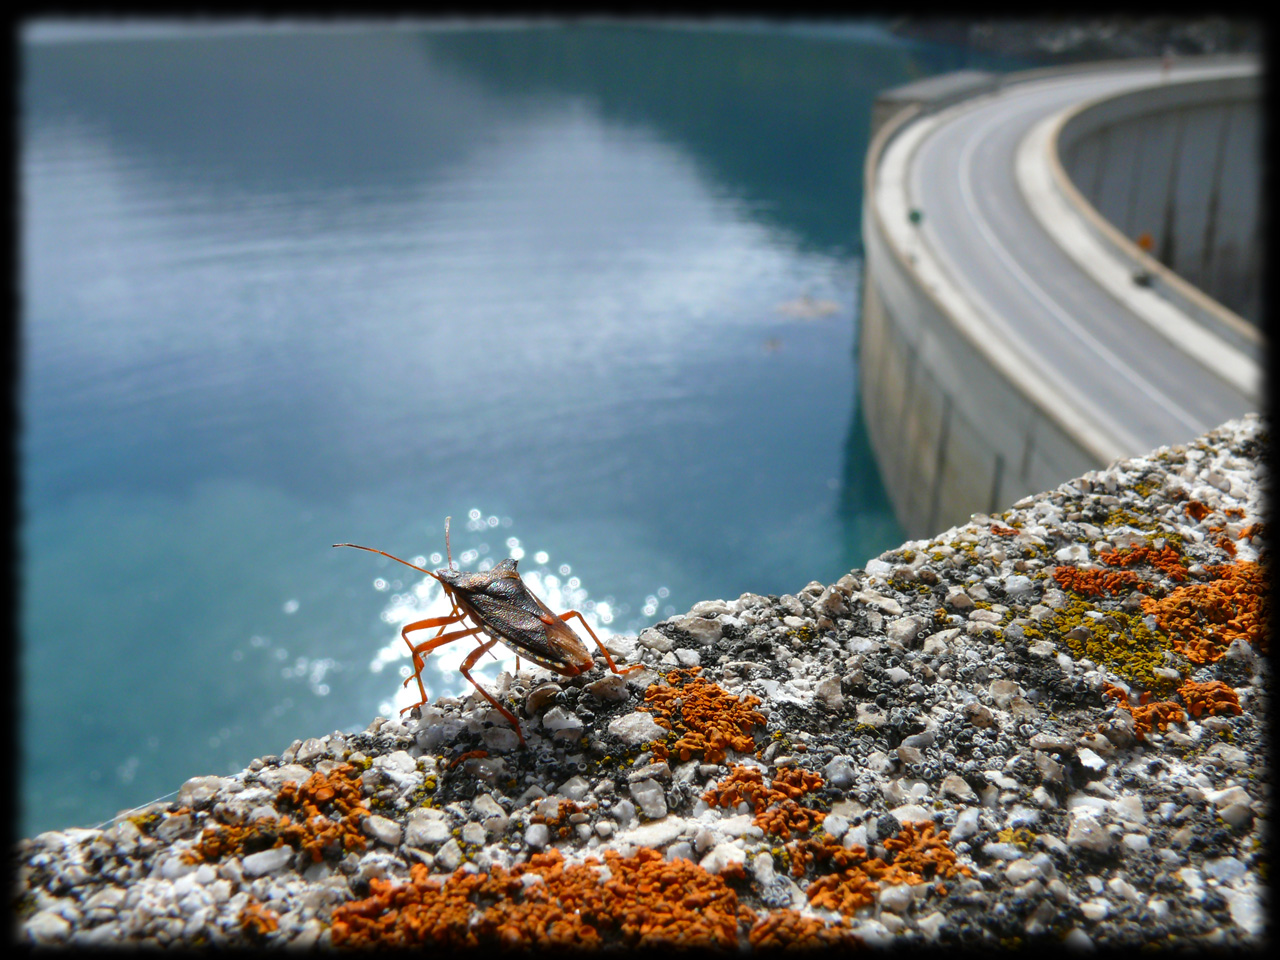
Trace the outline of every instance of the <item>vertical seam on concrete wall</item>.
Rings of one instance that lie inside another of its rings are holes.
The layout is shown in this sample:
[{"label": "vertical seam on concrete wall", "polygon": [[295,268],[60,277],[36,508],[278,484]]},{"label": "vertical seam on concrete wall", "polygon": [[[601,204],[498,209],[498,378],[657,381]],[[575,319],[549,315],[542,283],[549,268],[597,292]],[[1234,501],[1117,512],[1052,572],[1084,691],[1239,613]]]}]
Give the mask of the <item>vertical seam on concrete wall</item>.
[{"label": "vertical seam on concrete wall", "polygon": [[[915,346],[903,338],[902,342],[905,349],[903,387],[901,395],[902,402],[892,422],[902,425],[905,421],[910,402],[911,389],[914,383],[916,369],[918,365],[919,353]],[[900,457],[905,459],[905,463],[899,465],[895,473],[900,476],[911,469],[911,450],[909,444],[899,444]]]},{"label": "vertical seam on concrete wall", "polygon": [[1107,148],[1109,141],[1109,126],[1103,125],[1098,130],[1095,138],[1097,145],[1097,155],[1095,163],[1093,182],[1090,187],[1089,200],[1096,209],[1100,206],[1103,170],[1106,166]]},{"label": "vertical seam on concrete wall", "polygon": [[1004,459],[1002,453],[996,452],[996,459],[991,490],[989,498],[988,513],[994,515],[996,511],[999,501],[999,493],[1004,467]]},{"label": "vertical seam on concrete wall", "polygon": [[1125,235],[1131,239],[1135,237],[1136,225],[1135,225],[1137,202],[1137,197],[1143,180],[1142,169],[1144,154],[1144,147],[1147,135],[1145,124],[1139,123],[1136,130],[1136,143],[1132,160],[1127,209],[1125,217]]},{"label": "vertical seam on concrete wall", "polygon": [[1231,125],[1231,109],[1224,112],[1220,128],[1211,185],[1203,243],[1200,287],[1208,293],[1214,290],[1212,269],[1214,264],[1213,247],[1216,230],[1217,213],[1220,200],[1221,180],[1224,163],[1226,145]]},{"label": "vertical seam on concrete wall", "polygon": [[1030,474],[1031,457],[1034,444],[1034,437],[1036,428],[1040,417],[1032,415],[1024,440],[1022,461],[1020,467],[1020,478],[1024,485],[1028,481]]},{"label": "vertical seam on concrete wall", "polygon": [[939,390],[943,399],[943,412],[935,461],[935,474],[931,498],[928,527],[931,531],[937,529],[937,518],[939,507],[941,486],[943,481],[949,435],[949,430],[953,404],[949,395]]},{"label": "vertical seam on concrete wall", "polygon": [[1158,259],[1168,268],[1175,269],[1174,260],[1176,253],[1175,229],[1176,225],[1176,191],[1177,179],[1180,172],[1180,161],[1183,137],[1188,109],[1184,108],[1176,112],[1175,136],[1171,156],[1161,241]]}]

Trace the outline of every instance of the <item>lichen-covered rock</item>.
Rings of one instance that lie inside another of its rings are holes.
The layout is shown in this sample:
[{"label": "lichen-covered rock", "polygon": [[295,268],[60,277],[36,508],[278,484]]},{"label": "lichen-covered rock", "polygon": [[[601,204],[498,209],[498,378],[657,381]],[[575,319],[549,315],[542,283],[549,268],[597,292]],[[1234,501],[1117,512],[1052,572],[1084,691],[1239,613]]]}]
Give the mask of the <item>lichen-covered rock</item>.
[{"label": "lichen-covered rock", "polygon": [[194,777],[173,800],[122,813],[107,830],[64,829],[19,842],[16,852],[18,938],[36,945],[579,947],[980,945],[1138,947],[1150,943],[1256,950],[1264,935],[1262,847],[1268,820],[1269,592],[1260,419],[1246,417],[1192,442],[1120,462],[926,540],[909,542],[828,585],[813,582],[794,595],[712,600],[636,636],[604,638],[617,659],[647,668],[624,676],[593,672],[548,683],[544,672],[504,676],[494,690],[524,723],[526,742],[482,698],[441,698],[402,720],[377,720],[362,733],[303,739],[231,777]]}]

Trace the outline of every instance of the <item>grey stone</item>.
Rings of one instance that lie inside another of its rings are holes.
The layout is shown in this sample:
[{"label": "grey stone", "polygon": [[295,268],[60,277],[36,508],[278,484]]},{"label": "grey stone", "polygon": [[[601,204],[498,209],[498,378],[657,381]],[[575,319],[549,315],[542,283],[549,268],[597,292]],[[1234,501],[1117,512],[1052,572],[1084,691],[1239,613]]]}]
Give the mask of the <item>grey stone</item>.
[{"label": "grey stone", "polygon": [[1103,853],[1109,851],[1114,844],[1114,837],[1096,817],[1084,814],[1072,813],[1066,841],[1069,847],[1081,848]]},{"label": "grey stone", "polygon": [[558,787],[557,794],[575,802],[583,800],[586,796],[590,788],[590,784],[583,777],[576,775],[567,780]]},{"label": "grey stone", "polygon": [[721,621],[696,617],[681,618],[671,621],[673,625],[689,634],[694,641],[704,645],[708,645],[720,639],[723,634],[724,626]]},{"label": "grey stone", "polygon": [[312,737],[304,740],[298,748],[295,755],[295,761],[300,764],[308,762],[324,756],[327,752],[326,745],[321,739]]},{"label": "grey stone", "polygon": [[456,839],[452,838],[442,846],[435,856],[435,864],[444,871],[451,872],[461,865],[463,858],[461,846]]},{"label": "grey stone", "polygon": [[910,615],[893,620],[887,625],[886,632],[890,639],[908,647],[916,645],[918,636],[924,628],[927,622],[925,617],[918,615]]},{"label": "grey stone", "polygon": [[844,707],[844,699],[841,688],[841,683],[839,677],[829,676],[820,681],[815,691],[816,699],[828,709],[834,712],[841,712]]},{"label": "grey stone", "polygon": [[22,927],[26,939],[35,944],[55,944],[64,942],[70,937],[72,929],[70,923],[56,912],[47,909],[38,911],[25,921]]},{"label": "grey stone", "polygon": [[[176,801],[180,806],[198,806],[208,803],[221,793],[227,792],[234,781],[228,778],[213,776],[202,776],[192,778],[183,783],[179,789]],[[310,776],[310,771],[306,770],[306,775]]]},{"label": "grey stone", "polygon": [[670,781],[673,777],[667,761],[658,761],[635,768],[627,774],[628,781],[635,782],[655,778]]},{"label": "grey stone", "polygon": [[651,714],[637,711],[615,719],[608,724],[609,733],[619,738],[627,745],[638,745],[667,736],[667,730],[656,723]]},{"label": "grey stone", "polygon": [[635,782],[629,784],[629,791],[633,800],[643,813],[651,819],[657,819],[667,816],[667,805],[664,791],[656,781],[649,779]]},{"label": "grey stone", "polygon": [[292,862],[296,855],[294,850],[287,846],[281,846],[246,855],[242,860],[242,866],[245,876],[256,877],[276,872]]},{"label": "grey stone", "polygon": [[840,790],[846,789],[855,782],[856,776],[848,758],[844,756],[836,756],[823,767],[823,774],[828,783]]},{"label": "grey stone", "polygon": [[440,817],[431,817],[419,815],[416,810],[410,817],[405,833],[404,842],[406,846],[420,848],[431,846],[445,842],[452,835],[448,821]]},{"label": "grey stone", "polygon": [[1034,583],[1030,578],[1020,575],[1014,575],[1007,578],[1004,583],[1004,589],[1007,597],[1014,600],[1025,600],[1034,595],[1035,589]]},{"label": "grey stone", "polygon": [[619,674],[607,673],[605,676],[586,685],[584,689],[589,693],[599,699],[609,702],[619,702],[628,699],[629,693],[625,677]]},{"label": "grey stone", "polygon": [[572,738],[580,734],[583,729],[583,723],[581,719],[562,706],[555,706],[548,710],[542,717],[543,727],[562,738]]},{"label": "grey stone", "polygon": [[546,846],[550,838],[550,831],[546,824],[540,823],[530,825],[525,831],[524,838],[529,846],[534,849],[541,849]]},{"label": "grey stone", "polygon": [[676,643],[654,628],[647,628],[639,634],[638,641],[640,645],[659,652],[670,652],[674,647]]},{"label": "grey stone", "polygon": [[396,847],[400,845],[404,831],[398,822],[376,814],[371,814],[364,819],[362,823],[363,832],[386,846]]},{"label": "grey stone", "polygon": [[939,785],[939,796],[950,796],[965,802],[973,802],[977,801],[977,795],[969,784],[961,776],[954,774],[948,774]]},{"label": "grey stone", "polygon": [[544,709],[549,706],[562,691],[562,687],[558,684],[553,682],[547,682],[535,686],[527,695],[525,703],[527,713],[531,716],[535,716]]},{"label": "grey stone", "polygon": [[879,894],[879,903],[881,908],[896,913],[904,913],[910,906],[914,898],[912,887],[905,883],[884,887]]}]

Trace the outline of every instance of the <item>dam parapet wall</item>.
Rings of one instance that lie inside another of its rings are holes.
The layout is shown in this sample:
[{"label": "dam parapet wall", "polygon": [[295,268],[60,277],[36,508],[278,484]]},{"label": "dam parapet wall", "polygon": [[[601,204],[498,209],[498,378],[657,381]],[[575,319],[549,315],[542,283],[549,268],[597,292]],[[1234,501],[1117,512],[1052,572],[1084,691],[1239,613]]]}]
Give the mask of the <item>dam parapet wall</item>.
[{"label": "dam parapet wall", "polygon": [[[1258,327],[1262,311],[1261,280],[1263,224],[1261,196],[1262,130],[1260,77],[1256,75],[1187,82],[1171,82],[1084,104],[1061,125],[1056,144],[1062,167],[1084,200],[1129,243],[1147,247],[1156,261],[1230,311]],[[1189,310],[1202,311],[1202,303],[1173,288],[1168,295],[1179,296]]]}]

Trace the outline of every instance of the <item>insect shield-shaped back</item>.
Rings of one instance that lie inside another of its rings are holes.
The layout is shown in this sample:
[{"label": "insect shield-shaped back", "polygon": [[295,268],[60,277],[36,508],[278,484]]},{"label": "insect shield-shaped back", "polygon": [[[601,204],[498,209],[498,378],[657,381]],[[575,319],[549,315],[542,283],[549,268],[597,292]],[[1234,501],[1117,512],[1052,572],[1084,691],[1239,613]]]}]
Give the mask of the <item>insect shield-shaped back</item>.
[{"label": "insect shield-shaped back", "polygon": [[505,642],[516,652],[564,676],[574,676],[592,668],[593,660],[586,647],[566,623],[528,590],[517,571],[517,561],[507,557],[485,573],[465,573],[448,569],[436,571],[438,578],[452,590],[456,602],[473,620],[484,625],[487,632]]}]

